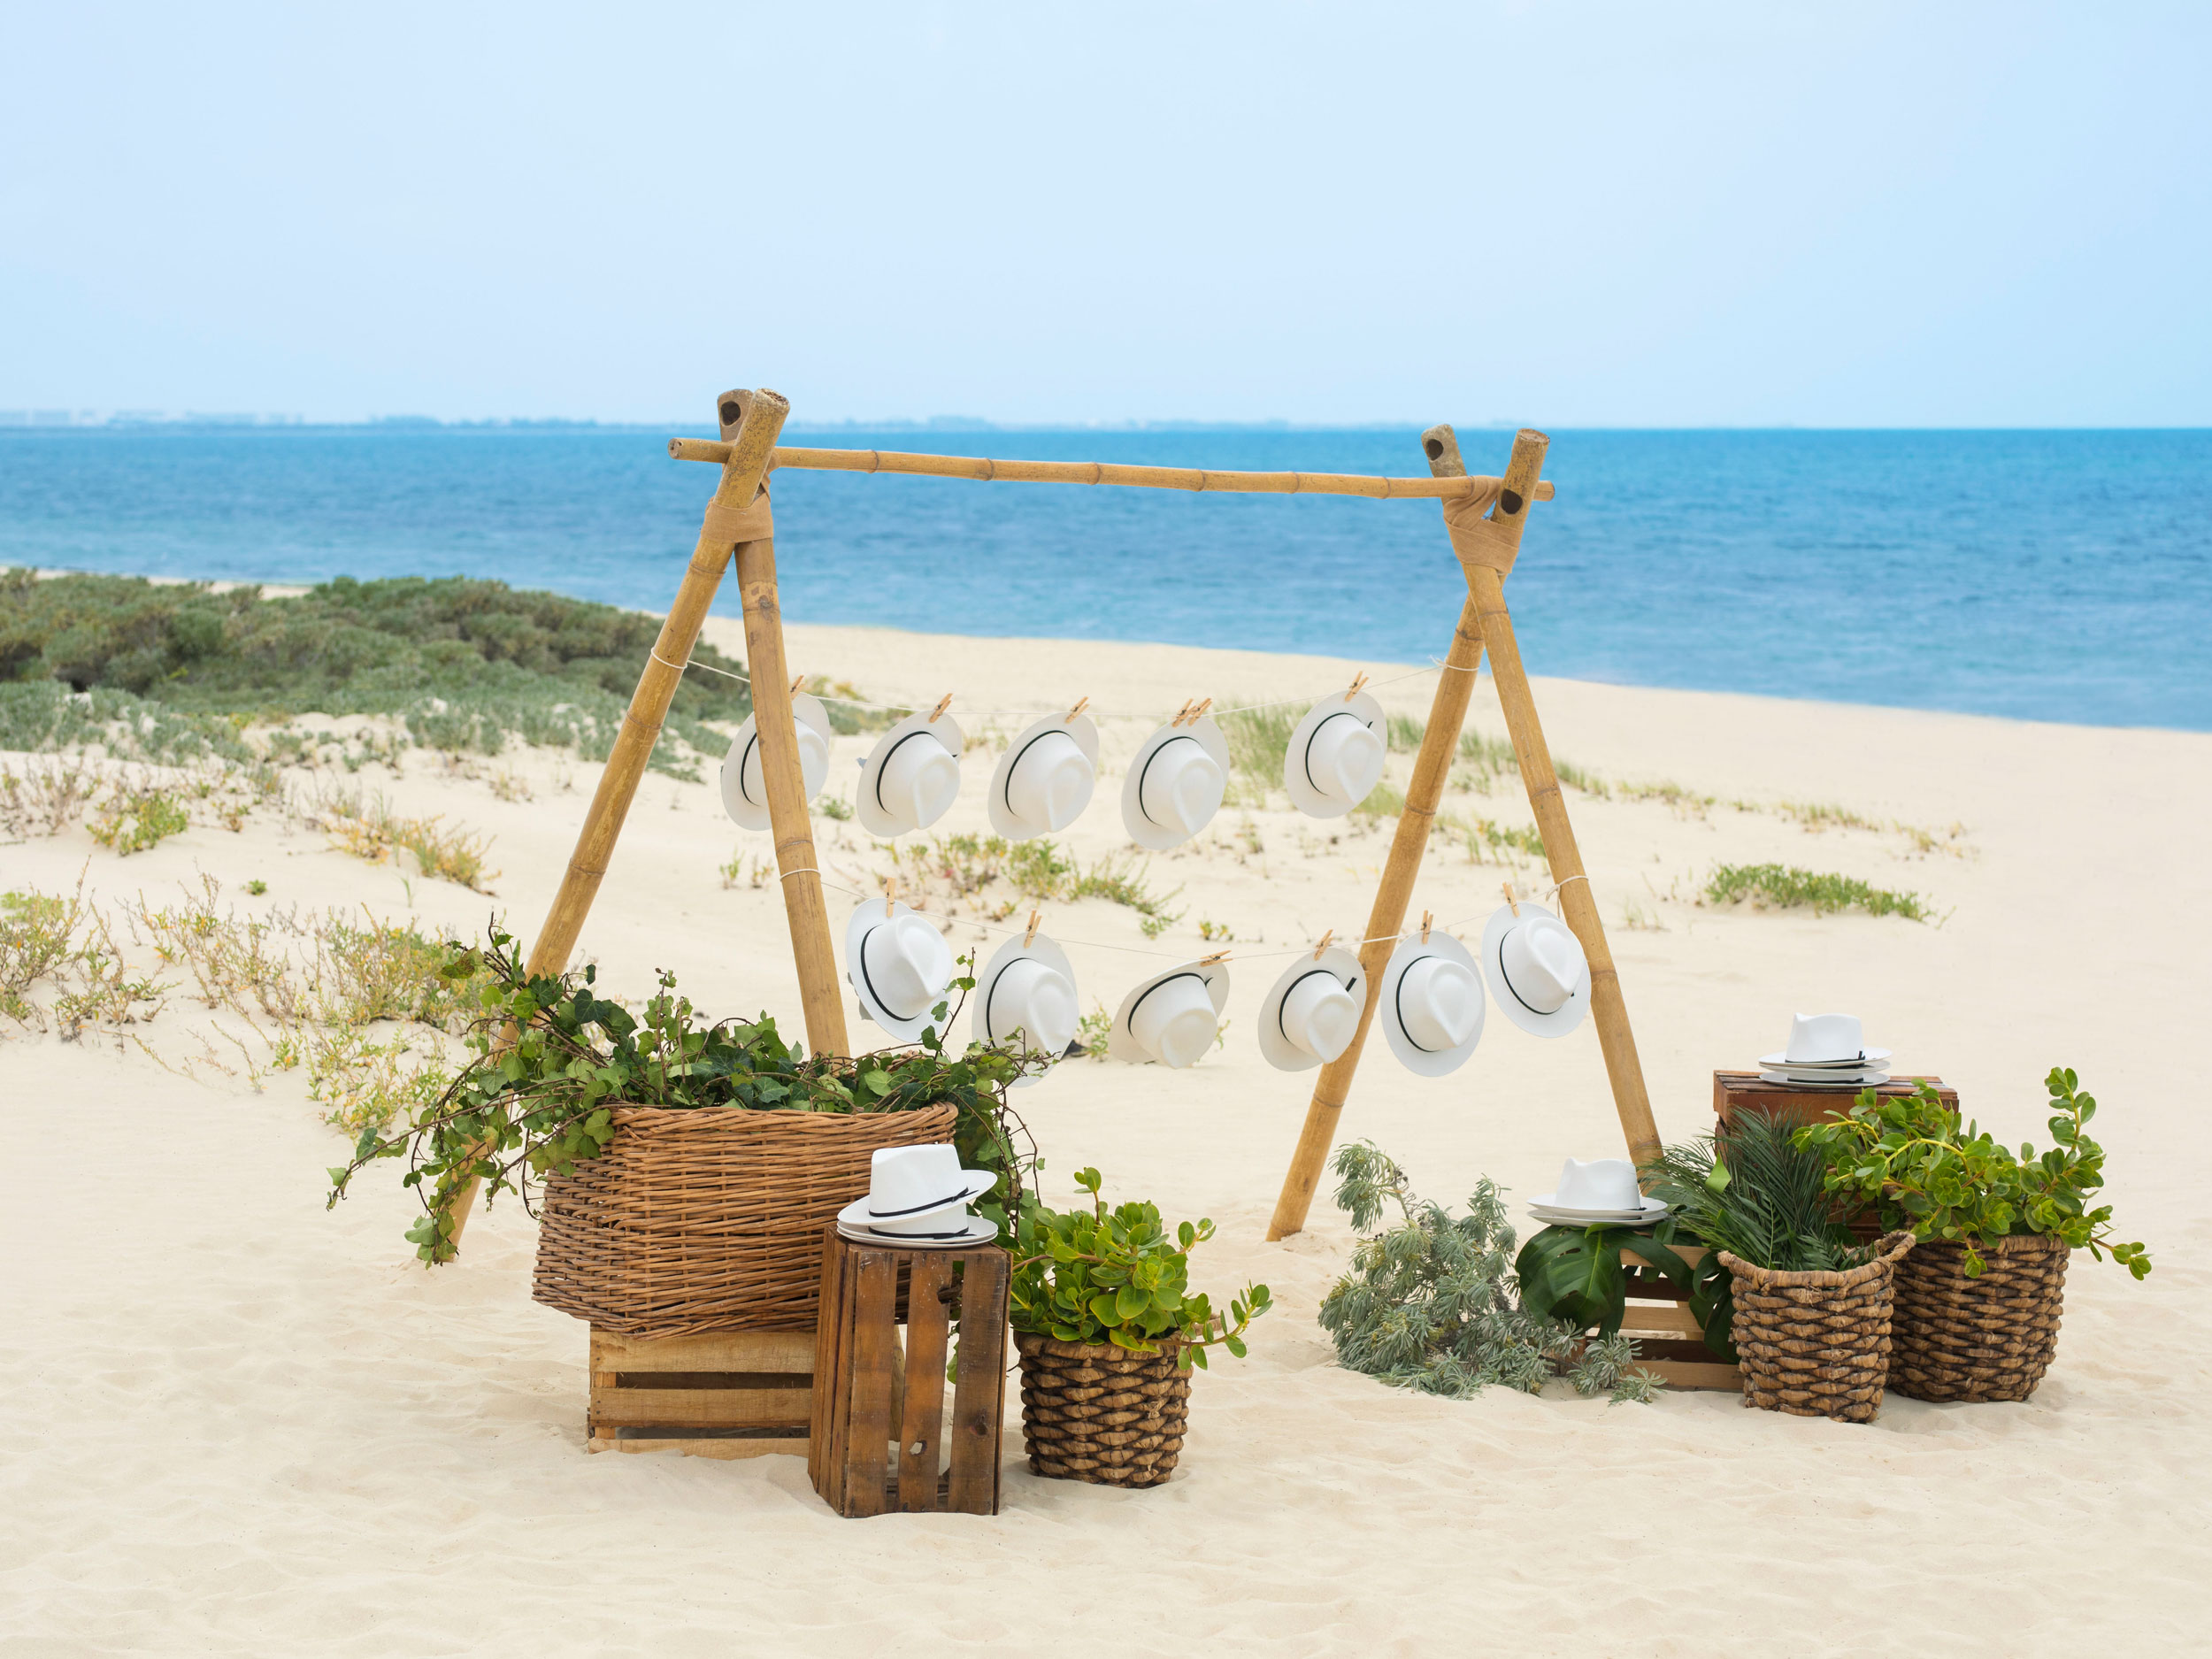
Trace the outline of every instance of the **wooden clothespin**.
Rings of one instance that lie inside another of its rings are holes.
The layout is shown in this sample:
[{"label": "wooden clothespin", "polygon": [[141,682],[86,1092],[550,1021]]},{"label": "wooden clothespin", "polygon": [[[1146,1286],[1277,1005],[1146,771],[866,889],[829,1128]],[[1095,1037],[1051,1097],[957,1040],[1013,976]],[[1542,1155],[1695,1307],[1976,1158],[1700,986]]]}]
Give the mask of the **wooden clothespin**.
[{"label": "wooden clothespin", "polygon": [[807,679],[807,674],[802,673],[795,678],[791,685],[790,695],[795,697],[802,692]]},{"label": "wooden clothespin", "polygon": [[887,919],[896,902],[897,877],[894,874],[884,877],[883,888]]},{"label": "wooden clothespin", "polygon": [[1196,965],[1202,967],[1225,963],[1229,959],[1230,954],[1226,949],[1210,954],[1200,958]]},{"label": "wooden clothespin", "polygon": [[1204,718],[1210,707],[1212,698],[1209,695],[1190,710],[1187,724],[1194,726],[1199,721]]},{"label": "wooden clothespin", "polygon": [[1429,941],[1432,922],[1432,911],[1424,910],[1419,935],[1420,942],[1425,945]]},{"label": "wooden clothespin", "polygon": [[1345,695],[1345,700],[1348,704],[1368,681],[1368,677],[1363,670],[1357,673]]},{"label": "wooden clothespin", "polygon": [[1180,727],[1190,715],[1192,705],[1191,700],[1187,699],[1169,723],[1171,729]]},{"label": "wooden clothespin", "polygon": [[940,701],[929,717],[928,724],[933,724],[945,714],[953,698],[954,694],[948,692]]},{"label": "wooden clothespin", "polygon": [[1077,718],[1081,715],[1089,703],[1090,699],[1086,695],[1079,699],[1064,719],[1064,724],[1070,724]]},{"label": "wooden clothespin", "polygon": [[1517,918],[1517,904],[1512,882],[1509,880],[1502,885],[1502,890],[1508,904],[1513,914]]},{"label": "wooden clothespin", "polygon": [[1326,930],[1316,948],[1313,959],[1317,963],[1330,945],[1333,936],[1333,928]]},{"label": "wooden clothespin", "polygon": [[1023,940],[1023,947],[1025,950],[1033,945],[1041,920],[1041,912],[1033,909]]}]

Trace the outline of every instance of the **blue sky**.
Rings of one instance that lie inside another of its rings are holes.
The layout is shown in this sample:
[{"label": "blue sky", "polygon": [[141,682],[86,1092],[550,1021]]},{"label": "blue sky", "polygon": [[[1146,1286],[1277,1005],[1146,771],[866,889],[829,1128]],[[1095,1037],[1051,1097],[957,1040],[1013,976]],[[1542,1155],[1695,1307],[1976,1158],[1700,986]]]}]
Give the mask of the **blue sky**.
[{"label": "blue sky", "polygon": [[697,417],[725,383],[772,384],[818,419],[973,414],[1011,422],[1151,419],[1522,421],[1552,425],[2206,425],[2212,412],[2212,6],[1778,4],[1365,6],[164,6],[13,5],[0,23],[0,405],[650,420]]}]

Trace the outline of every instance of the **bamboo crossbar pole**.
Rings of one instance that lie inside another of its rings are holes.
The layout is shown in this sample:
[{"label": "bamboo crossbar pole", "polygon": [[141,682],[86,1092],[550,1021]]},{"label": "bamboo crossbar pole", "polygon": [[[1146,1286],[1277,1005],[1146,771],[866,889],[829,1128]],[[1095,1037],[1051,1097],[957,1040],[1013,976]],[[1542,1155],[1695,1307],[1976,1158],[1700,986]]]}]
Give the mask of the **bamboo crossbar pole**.
[{"label": "bamboo crossbar pole", "polygon": [[[985,481],[1060,482],[1219,493],[1333,495],[1381,499],[1439,499],[1494,494],[1502,485],[1499,479],[1475,477],[1417,479],[1328,473],[1232,472],[1089,462],[1048,462],[872,450],[778,448],[771,459],[772,468],[901,473]],[[728,445],[715,441],[670,439],[669,455],[682,461],[722,462]],[[1550,499],[1550,484],[1540,484],[1536,499]]]},{"label": "bamboo crossbar pole", "polygon": [[[564,876],[525,965],[527,976],[557,975],[565,969],[603,877],[680,678],[733,553],[733,544],[715,534],[716,515],[750,505],[768,471],[768,458],[789,405],[773,391],[753,394],[750,411],[732,442],[693,555],[624,716]],[[433,1205],[450,1217],[449,1238],[458,1243],[481,1183],[472,1175],[433,1198]]]},{"label": "bamboo crossbar pole", "polygon": [[[1464,569],[1517,760],[1542,839],[1563,916],[1582,945],[1588,964],[1591,1011],[1630,1156],[1639,1166],[1660,1155],[1661,1147],[1624,1002],[1594,895],[1586,876],[1519,652],[1498,570],[1466,562]],[[1526,509],[1508,516],[1502,502],[1492,522],[1525,518]],[[1525,431],[1519,437],[1536,441],[1539,458],[1548,440]]]},{"label": "bamboo crossbar pole", "polygon": [[[1456,752],[1483,648],[1475,602],[1471,595],[1465,600],[1435,693],[1427,726],[1372,908],[1360,959],[1369,989],[1356,1032],[1348,1048],[1320,1071],[1267,1233],[1272,1242],[1303,1230],[1379,1003],[1382,974],[1403,925],[1425,847]],[[1447,452],[1440,445],[1427,450],[1432,472],[1441,480],[1466,476],[1455,444]],[[1518,444],[1506,476],[1528,495],[1542,450],[1525,467]]]}]

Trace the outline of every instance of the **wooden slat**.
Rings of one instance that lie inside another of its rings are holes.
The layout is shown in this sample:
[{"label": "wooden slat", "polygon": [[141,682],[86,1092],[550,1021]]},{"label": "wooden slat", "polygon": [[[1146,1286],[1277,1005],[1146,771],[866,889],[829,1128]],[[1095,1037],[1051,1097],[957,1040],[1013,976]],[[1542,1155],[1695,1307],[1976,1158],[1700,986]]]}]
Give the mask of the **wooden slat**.
[{"label": "wooden slat", "polygon": [[945,1254],[915,1254],[910,1269],[904,1398],[899,1456],[899,1509],[908,1512],[930,1512],[936,1509],[949,1318],[944,1294],[951,1285],[952,1263]]},{"label": "wooden slat", "polygon": [[592,1333],[592,1370],[611,1371],[760,1372],[812,1372],[815,1363],[815,1333],[810,1329],[712,1333],[645,1341],[595,1328]]},{"label": "wooden slat", "polygon": [[814,1375],[818,1382],[813,1392],[810,1427],[809,1472],[811,1485],[832,1508],[841,1510],[842,1457],[838,1430],[849,1397],[839,1367],[849,1317],[843,1297],[843,1281],[849,1252],[833,1225],[826,1228],[814,1357]]},{"label": "wooden slat", "polygon": [[744,1459],[770,1455],[796,1455],[804,1450],[807,1443],[796,1435],[738,1437],[641,1437],[594,1439],[587,1448],[592,1452],[616,1451],[627,1453],[671,1452],[719,1460]]},{"label": "wooden slat", "polygon": [[1623,1329],[1629,1332],[1649,1331],[1688,1333],[1701,1340],[1702,1330],[1686,1303],[1632,1302],[1628,1306]]},{"label": "wooden slat", "polygon": [[963,1254],[959,1368],[950,1435],[950,1464],[947,1506],[952,1512],[995,1514],[999,1499],[1002,1422],[1005,1384],[1006,1300],[1010,1263],[1004,1252],[996,1248]]},{"label": "wooden slat", "polygon": [[770,1389],[684,1389],[616,1387],[596,1391],[591,1406],[595,1430],[625,1427],[737,1427],[766,1425],[806,1426],[810,1418],[812,1390],[803,1379],[795,1386]]},{"label": "wooden slat", "polygon": [[854,1313],[850,1363],[851,1392],[844,1458],[844,1514],[856,1517],[878,1515],[886,1508],[887,1448],[893,1430],[891,1402],[898,1353],[895,1317],[898,1262],[895,1253],[864,1248],[852,1253],[858,1280],[852,1293]]},{"label": "wooden slat", "polygon": [[1661,1377],[1670,1386],[1739,1392],[1741,1386],[1740,1368],[1712,1360],[1702,1362],[1656,1359],[1643,1363],[1645,1367]]}]

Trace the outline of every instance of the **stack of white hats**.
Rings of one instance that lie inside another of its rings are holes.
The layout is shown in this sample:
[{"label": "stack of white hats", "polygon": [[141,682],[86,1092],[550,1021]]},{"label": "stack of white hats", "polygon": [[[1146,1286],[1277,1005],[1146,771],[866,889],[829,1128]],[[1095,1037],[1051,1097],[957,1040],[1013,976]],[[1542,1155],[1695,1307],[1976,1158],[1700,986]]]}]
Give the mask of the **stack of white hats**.
[{"label": "stack of white hats", "polygon": [[993,1242],[999,1233],[995,1222],[972,1215],[968,1205],[996,1186],[998,1177],[987,1171],[963,1170],[956,1150],[949,1144],[880,1148],[872,1153],[870,1194],[841,1210],[836,1224],[840,1235],[856,1242],[893,1245],[903,1248],[964,1248]]}]

